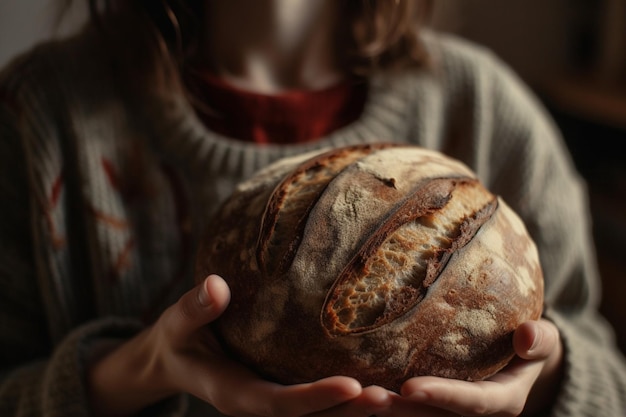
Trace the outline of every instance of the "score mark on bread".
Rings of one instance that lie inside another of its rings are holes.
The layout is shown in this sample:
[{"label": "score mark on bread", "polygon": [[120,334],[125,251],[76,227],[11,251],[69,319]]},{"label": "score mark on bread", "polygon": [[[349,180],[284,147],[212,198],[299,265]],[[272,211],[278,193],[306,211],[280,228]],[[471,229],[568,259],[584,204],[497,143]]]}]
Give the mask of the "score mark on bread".
[{"label": "score mark on bread", "polygon": [[423,298],[429,285],[437,278],[452,253],[467,244],[486,220],[490,218],[497,206],[497,200],[484,189],[477,180],[440,178],[421,181],[410,195],[389,213],[384,222],[362,247],[336,281],[326,301],[322,315],[323,324],[330,335],[336,335],[365,332],[392,321],[405,313]]}]

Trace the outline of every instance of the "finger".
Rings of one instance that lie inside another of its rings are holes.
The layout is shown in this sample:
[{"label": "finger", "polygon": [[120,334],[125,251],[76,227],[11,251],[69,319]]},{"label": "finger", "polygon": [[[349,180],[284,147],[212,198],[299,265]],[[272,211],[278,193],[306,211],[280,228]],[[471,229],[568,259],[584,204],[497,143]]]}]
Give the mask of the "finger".
[{"label": "finger", "polygon": [[362,392],[362,387],[356,380],[345,377],[332,377],[310,384],[306,384],[280,387],[274,401],[274,415],[278,416],[285,415],[299,416],[306,415],[333,408],[347,401],[357,398]]},{"label": "finger", "polygon": [[219,317],[227,306],[230,300],[230,291],[225,281],[220,277],[216,275],[210,275],[200,284],[186,293],[172,306],[167,310],[164,317],[168,331],[173,340],[180,340],[185,338],[197,331],[201,327],[213,321]]},{"label": "finger", "polygon": [[478,416],[487,415],[516,415],[522,412],[529,391],[538,372],[534,369],[525,374],[521,374],[516,377],[504,378],[504,372],[499,375],[500,381],[492,380],[472,382],[432,377],[420,377],[409,380],[402,386],[402,393],[405,399],[415,401],[416,403],[438,408],[460,415]]},{"label": "finger", "polygon": [[520,357],[527,360],[539,360],[546,359],[549,355],[555,351],[555,347],[559,344],[559,332],[555,325],[548,321],[543,319],[538,321],[529,321],[524,323],[518,327],[514,334],[513,340],[513,344],[516,354]]},{"label": "finger", "polygon": [[408,398],[396,395],[394,396],[392,405],[385,411],[379,411],[376,415],[376,417],[415,417],[417,416],[422,417],[458,417],[460,414],[448,410],[419,403]]},{"label": "finger", "polygon": [[340,404],[358,397],[362,391],[361,385],[354,379],[340,376],[327,378],[310,383],[291,385],[281,385],[265,381],[249,373],[245,375],[243,368],[236,378],[237,383],[236,389],[231,391],[236,393],[235,397],[229,400],[227,406],[238,414],[242,414],[262,416],[301,416],[310,414],[323,410],[335,407]]},{"label": "finger", "polygon": [[304,415],[334,407],[340,404],[358,397],[362,392],[362,387],[356,380],[346,377],[337,376],[323,379],[312,383],[287,386],[282,386],[276,389],[276,394],[275,401],[278,406],[278,413],[274,415]]},{"label": "finger", "polygon": [[359,396],[350,400],[342,403],[333,407],[327,407],[309,415],[306,417],[368,417],[374,415],[384,416],[389,415],[392,393],[379,386],[370,386],[363,388]]}]

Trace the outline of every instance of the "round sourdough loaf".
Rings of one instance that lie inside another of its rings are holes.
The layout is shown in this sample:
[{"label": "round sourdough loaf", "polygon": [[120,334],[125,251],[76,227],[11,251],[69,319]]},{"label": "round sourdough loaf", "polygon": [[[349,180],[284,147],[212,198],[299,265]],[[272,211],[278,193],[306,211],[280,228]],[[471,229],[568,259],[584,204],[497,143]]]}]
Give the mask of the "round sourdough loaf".
[{"label": "round sourdough loaf", "polygon": [[499,198],[487,191],[465,165],[441,154],[413,146],[384,144],[355,146],[281,160],[240,185],[215,216],[199,252],[196,273],[199,281],[212,272],[225,277],[232,291],[231,305],[215,324],[216,331],[228,351],[266,377],[284,383],[301,383],[337,374],[355,377],[364,385],[376,384],[397,391],[404,380],[412,376],[431,375],[468,380],[485,379],[505,366],[513,356],[512,333],[521,322],[541,317],[543,301],[543,279],[536,249],[519,217]]}]

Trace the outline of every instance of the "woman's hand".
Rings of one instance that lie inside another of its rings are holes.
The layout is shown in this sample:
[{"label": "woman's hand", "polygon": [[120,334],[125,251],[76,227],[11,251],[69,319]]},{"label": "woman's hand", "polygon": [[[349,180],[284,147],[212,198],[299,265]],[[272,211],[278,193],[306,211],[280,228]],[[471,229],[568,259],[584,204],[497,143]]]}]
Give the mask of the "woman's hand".
[{"label": "woman's hand", "polygon": [[356,380],[345,377],[331,377],[307,384],[284,386],[266,381],[222,353],[206,325],[216,319],[225,309],[231,296],[226,283],[219,277],[214,275],[181,297],[179,301],[164,312],[154,325],[114,349],[91,367],[88,378],[93,410],[102,416],[117,416],[130,415],[148,406],[173,395],[184,392],[191,394],[211,404],[225,414],[235,416],[366,416],[389,405],[390,394],[378,387],[363,388]]},{"label": "woman's hand", "polygon": [[418,415],[422,417],[443,416],[505,416],[532,415],[549,407],[558,393],[562,371],[562,347],[557,329],[550,321],[542,320],[523,323],[514,334],[513,343],[517,357],[503,370],[487,380],[478,382],[470,382],[432,377],[418,377],[407,380],[403,386],[400,395],[393,397],[392,406],[384,412],[377,412],[379,417],[386,416],[401,417]]}]

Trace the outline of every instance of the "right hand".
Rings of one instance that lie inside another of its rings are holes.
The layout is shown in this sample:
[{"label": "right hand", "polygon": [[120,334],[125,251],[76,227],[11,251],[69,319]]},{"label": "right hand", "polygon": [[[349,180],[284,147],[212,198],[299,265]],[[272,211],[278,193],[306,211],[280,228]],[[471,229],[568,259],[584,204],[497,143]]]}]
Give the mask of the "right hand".
[{"label": "right hand", "polygon": [[224,280],[212,274],[202,283],[182,296],[179,301],[164,311],[155,324],[119,346],[92,365],[88,375],[91,402],[94,410],[101,416],[118,416],[131,415],[152,404],[179,393],[188,393],[210,403],[222,413],[234,416],[354,416],[365,417],[386,406],[390,400],[390,393],[378,387],[363,388],[355,379],[341,376],[330,377],[311,383],[285,386],[264,380],[247,368],[224,354],[212,334],[207,328],[207,324],[217,319],[227,306],[230,299],[230,291]]}]

